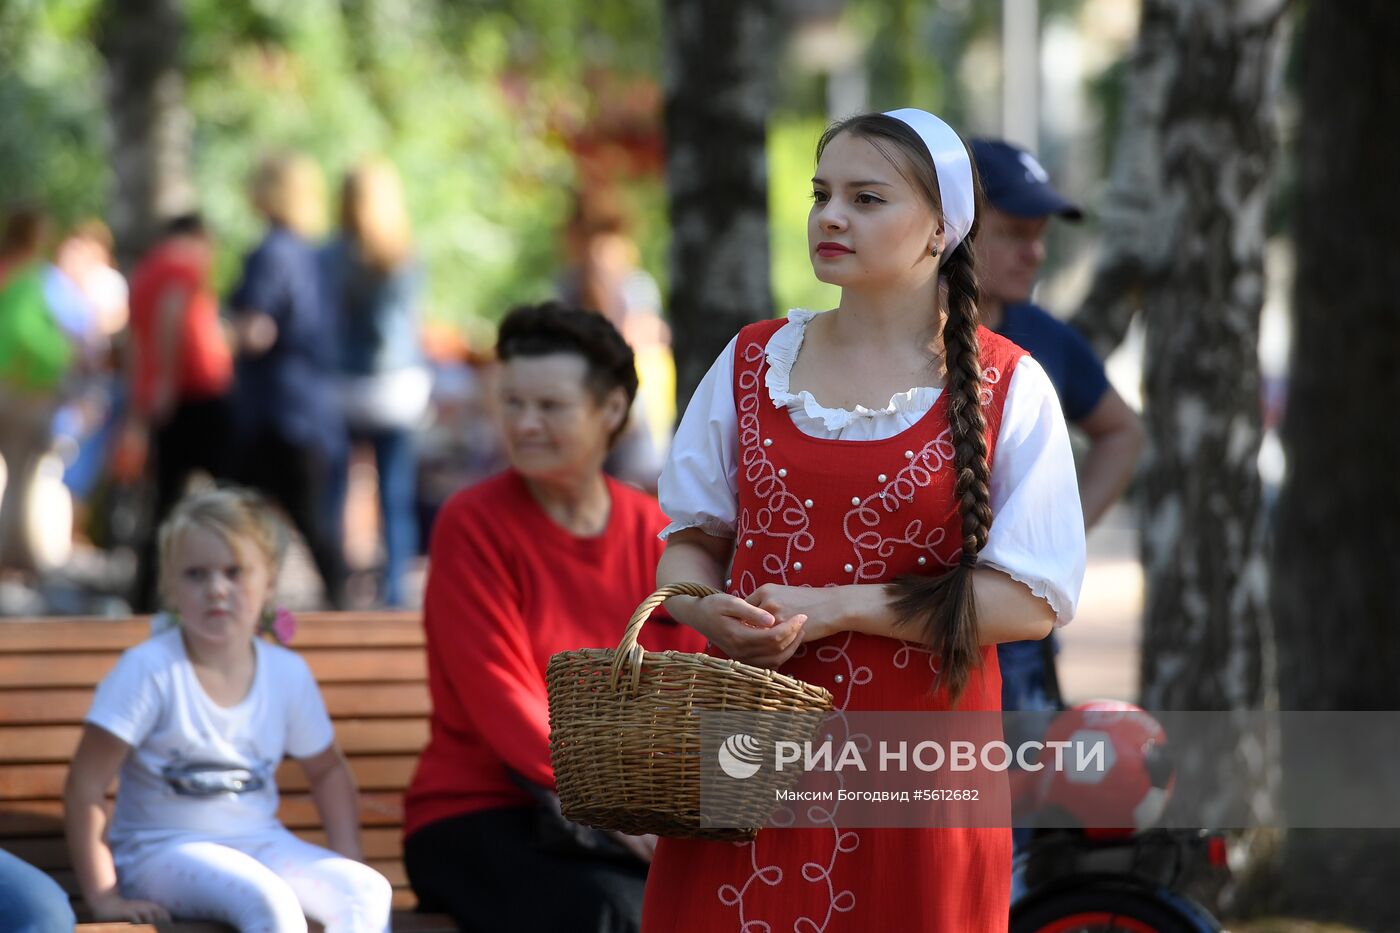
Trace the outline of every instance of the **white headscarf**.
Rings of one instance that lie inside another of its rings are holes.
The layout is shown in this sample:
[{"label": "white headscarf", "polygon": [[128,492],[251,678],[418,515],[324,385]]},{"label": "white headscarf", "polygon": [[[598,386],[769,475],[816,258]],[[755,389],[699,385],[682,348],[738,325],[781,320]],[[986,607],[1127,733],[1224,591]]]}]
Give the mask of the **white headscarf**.
[{"label": "white headscarf", "polygon": [[937,116],[919,109],[905,108],[883,114],[905,123],[921,138],[934,163],[942,206],[945,229],[944,256],[951,254],[971,230],[975,215],[975,202],[971,159],[962,140],[952,128]]}]

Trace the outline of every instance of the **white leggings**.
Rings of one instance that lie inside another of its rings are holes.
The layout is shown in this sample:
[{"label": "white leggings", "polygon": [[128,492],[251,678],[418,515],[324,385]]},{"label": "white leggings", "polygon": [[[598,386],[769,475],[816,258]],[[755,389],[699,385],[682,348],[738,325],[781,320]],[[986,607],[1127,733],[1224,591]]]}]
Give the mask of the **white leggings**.
[{"label": "white leggings", "polygon": [[158,902],[178,918],[219,920],[235,926],[241,933],[305,933],[307,917],[321,922],[327,933],[385,933],[389,925],[393,888],[383,876],[368,866],[306,842],[280,829],[222,842],[188,841],[152,849],[124,872],[120,884],[125,897]]}]

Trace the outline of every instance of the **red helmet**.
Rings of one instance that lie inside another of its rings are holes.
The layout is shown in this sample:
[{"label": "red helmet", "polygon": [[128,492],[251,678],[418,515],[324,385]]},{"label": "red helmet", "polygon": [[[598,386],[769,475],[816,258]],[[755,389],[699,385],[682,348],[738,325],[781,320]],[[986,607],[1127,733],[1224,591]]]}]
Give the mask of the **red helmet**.
[{"label": "red helmet", "polygon": [[[1133,704],[1112,700],[1095,700],[1078,705],[1057,715],[1047,730],[1045,740],[1072,743],[1062,756],[1063,766],[1056,768],[1053,747],[1048,744],[1041,754],[1037,802],[1042,811],[1051,810],[1069,818],[1092,837],[1122,836],[1146,829],[1159,819],[1171,795],[1175,770],[1167,753],[1165,732],[1157,719]],[[1079,749],[1093,750],[1094,755],[1081,761]]]}]

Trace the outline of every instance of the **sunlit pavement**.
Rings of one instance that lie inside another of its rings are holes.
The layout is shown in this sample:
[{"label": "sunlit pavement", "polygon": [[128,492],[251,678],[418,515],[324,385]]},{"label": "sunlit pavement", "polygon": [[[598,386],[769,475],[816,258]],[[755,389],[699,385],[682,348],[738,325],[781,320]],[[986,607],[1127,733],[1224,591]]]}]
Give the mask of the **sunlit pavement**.
[{"label": "sunlit pavement", "polygon": [[1078,612],[1073,622],[1060,630],[1061,649],[1057,660],[1063,695],[1071,703],[1100,697],[1136,701],[1143,592],[1143,573],[1138,558],[1137,534],[1131,509],[1120,505],[1108,514],[1091,533],[1088,540],[1089,561]]}]

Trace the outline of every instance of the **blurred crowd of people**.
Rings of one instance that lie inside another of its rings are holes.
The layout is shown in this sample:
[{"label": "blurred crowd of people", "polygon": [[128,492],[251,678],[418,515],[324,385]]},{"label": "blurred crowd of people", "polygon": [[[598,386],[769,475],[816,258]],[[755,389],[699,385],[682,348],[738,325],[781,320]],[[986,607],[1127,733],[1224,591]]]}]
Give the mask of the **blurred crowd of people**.
[{"label": "blurred crowd of people", "polygon": [[[427,282],[399,175],[391,162],[375,158],[356,164],[342,179],[335,228],[323,237],[326,202],[322,170],[304,155],[284,153],[264,157],[249,182],[250,205],[265,225],[229,290],[219,295],[214,279],[217,234],[196,211],[166,219],[160,237],[125,275],[116,267],[113,235],[100,220],[84,220],[54,237],[44,210],[23,204],[6,212],[0,253],[0,571],[30,576],[60,567],[69,559],[75,534],[105,548],[130,547],[138,557],[127,601],[136,612],[157,609],[154,530],[192,482],[238,483],[261,491],[280,507],[305,542],[323,584],[324,603],[340,609],[352,601],[346,544],[377,526],[377,545],[350,549],[375,581],[373,603],[401,607],[413,599],[406,582],[438,507],[454,491],[496,471],[505,463],[493,415],[492,354],[422,320]],[[610,473],[654,492],[674,422],[674,371],[657,282],[641,269],[622,209],[604,190],[579,197],[563,234],[563,263],[554,288],[559,298],[602,311],[635,347],[642,384],[628,430],[609,462]],[[378,518],[346,503],[370,484],[377,487]],[[355,586],[354,602],[369,601],[367,583]]]}]

